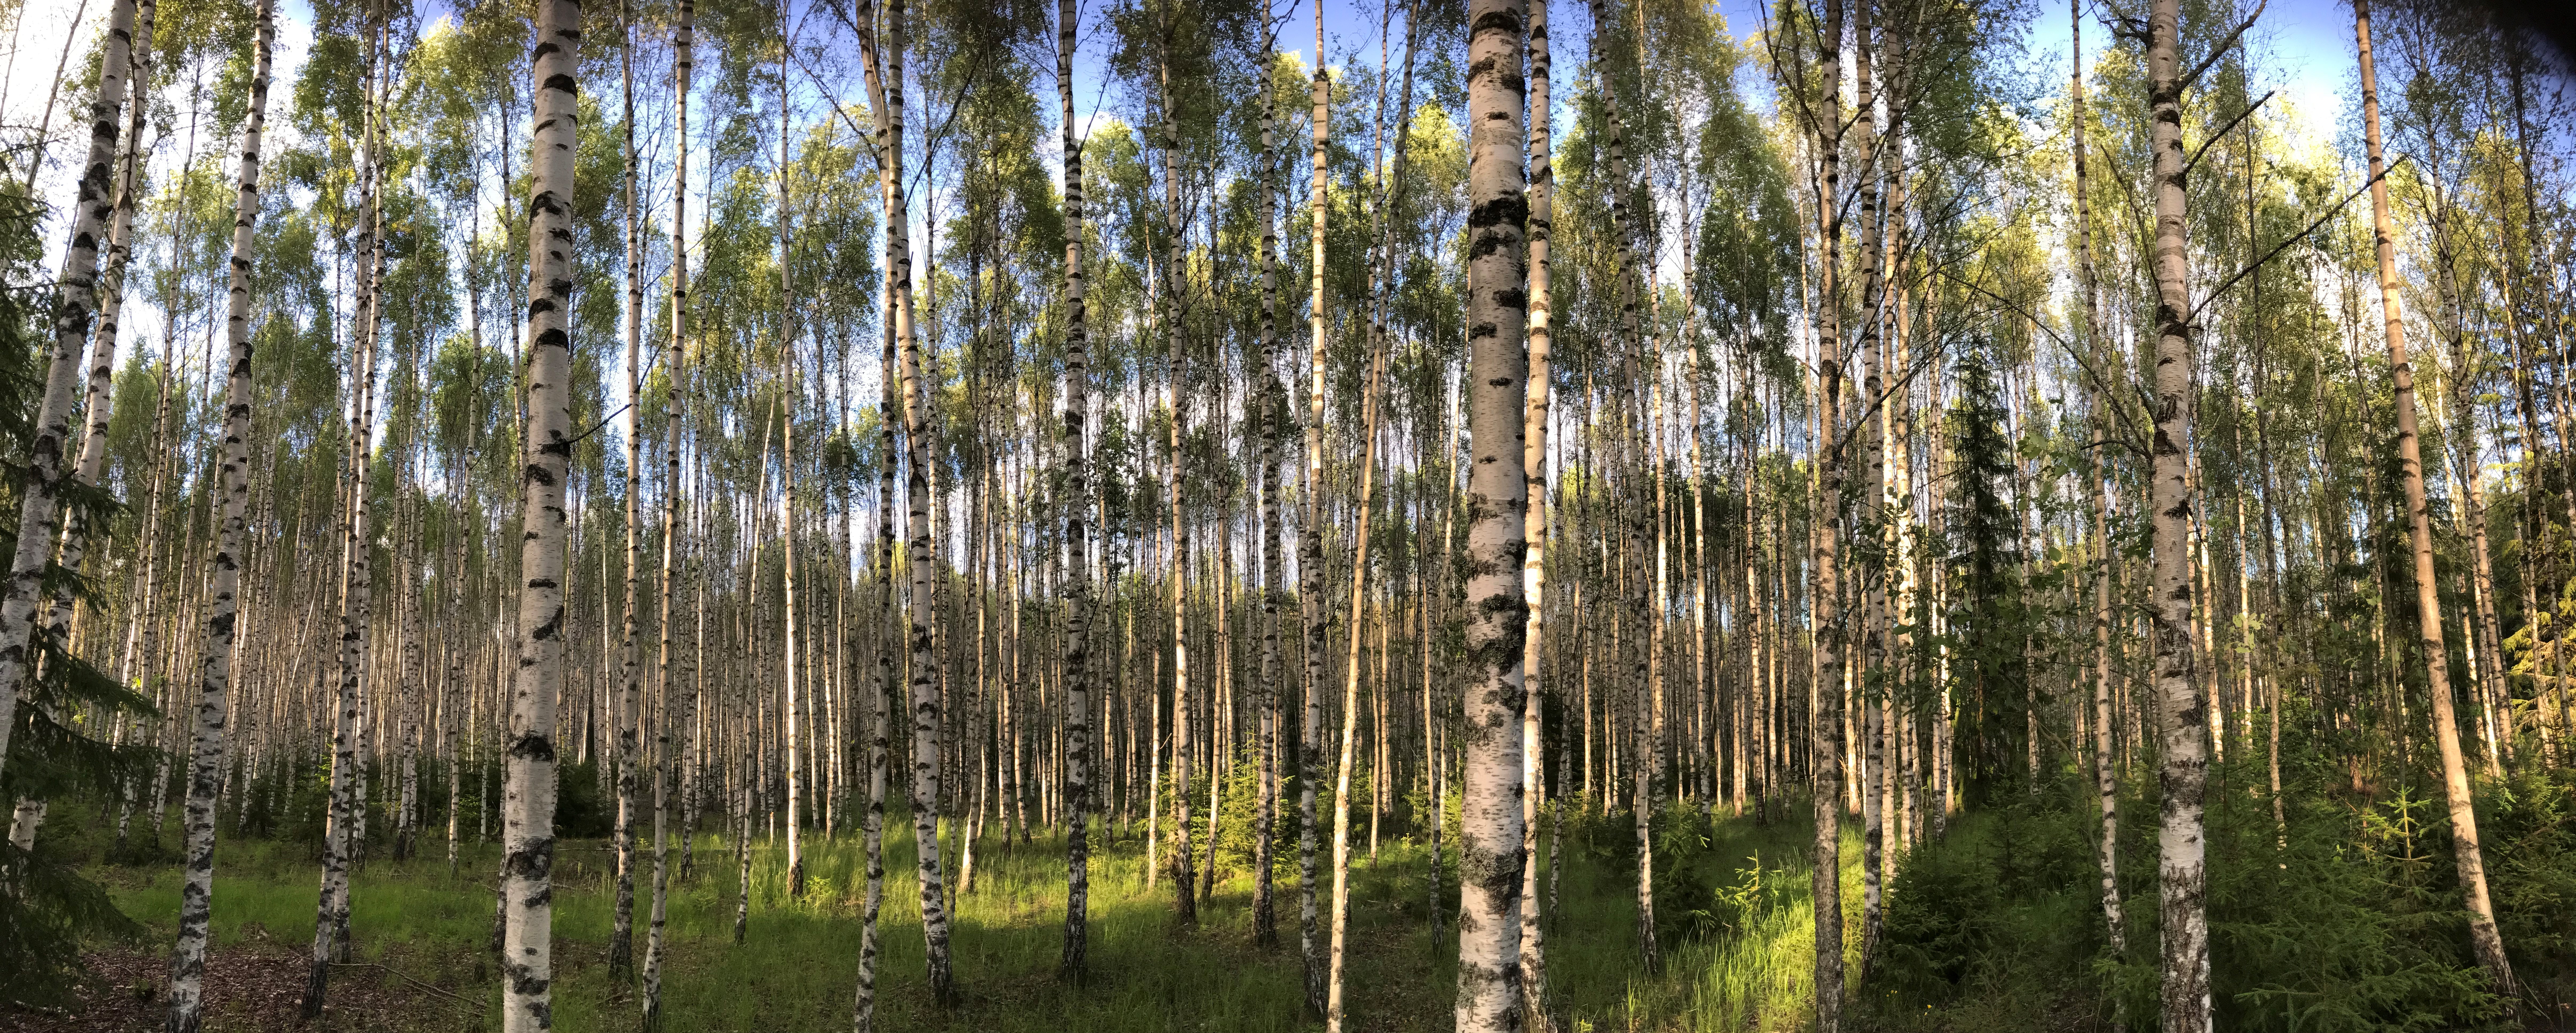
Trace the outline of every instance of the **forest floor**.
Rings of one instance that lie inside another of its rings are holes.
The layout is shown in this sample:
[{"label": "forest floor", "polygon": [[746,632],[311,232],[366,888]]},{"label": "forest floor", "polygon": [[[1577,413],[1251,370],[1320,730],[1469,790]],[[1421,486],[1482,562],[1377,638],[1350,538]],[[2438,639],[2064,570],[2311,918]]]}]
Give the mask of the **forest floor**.
[{"label": "forest floor", "polygon": [[[952,944],[961,1000],[942,1011],[926,992],[909,823],[890,819],[878,1028],[986,1033],[1192,1030],[1289,1031],[1321,1028],[1302,1006],[1294,838],[1283,841],[1277,885],[1280,945],[1251,944],[1251,876],[1239,865],[1227,869],[1193,929],[1174,922],[1170,882],[1146,888],[1140,836],[1125,833],[1093,854],[1088,980],[1076,987],[1058,979],[1065,876],[1061,839],[979,844],[974,891],[960,896]],[[1639,971],[1633,833],[1622,821],[1579,822],[1568,831],[1559,907],[1546,927],[1550,1000],[1568,1033],[1673,1029],[1794,1030],[1805,1020],[1812,953],[1804,823],[1720,819],[1712,828],[1688,828],[1690,864],[1657,872],[1670,887],[1663,966]],[[238,839],[220,847],[207,1030],[416,1031],[497,1028],[498,988],[489,951],[497,845],[466,842],[451,874],[443,836],[424,835],[420,855],[398,863],[381,843],[357,870],[351,899],[357,964],[332,970],[331,1011],[316,1025],[297,1018],[313,927],[319,856],[310,844]],[[672,882],[663,1001],[666,1029],[681,1031],[825,1031],[851,1027],[865,860],[856,836],[805,839],[808,886],[801,900],[784,896],[784,843],[754,832],[751,916],[743,943],[732,942],[737,880],[729,844],[710,834],[696,840],[696,872]],[[1423,845],[1383,835],[1372,862],[1364,836],[1355,837],[1348,1014],[1354,1031],[1421,1031],[1447,1026],[1454,992],[1455,916],[1433,934]],[[102,945],[89,956],[94,981],[69,1013],[0,1015],[0,1031],[156,1030],[180,881],[174,864],[89,867],[147,932],[133,943]],[[598,839],[559,844],[554,919],[554,1028],[574,1033],[639,1029],[639,988],[607,974],[614,854]],[[637,879],[635,950],[640,964],[649,909],[650,853]],[[1456,908],[1454,838],[1439,895],[1445,912]],[[1847,895],[1857,900],[1856,849],[1845,849]],[[1328,867],[1318,906],[1330,908]]]}]

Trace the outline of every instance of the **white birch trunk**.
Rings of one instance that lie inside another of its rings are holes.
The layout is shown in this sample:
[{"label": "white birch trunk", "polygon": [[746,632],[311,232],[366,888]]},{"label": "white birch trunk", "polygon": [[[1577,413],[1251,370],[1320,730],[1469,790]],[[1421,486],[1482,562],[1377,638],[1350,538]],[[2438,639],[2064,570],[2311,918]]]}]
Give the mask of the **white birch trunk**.
[{"label": "white birch trunk", "polygon": [[216,803],[226,760],[227,695],[232,681],[241,558],[246,545],[253,348],[250,321],[250,263],[258,214],[262,140],[274,38],[273,5],[262,0],[256,6],[254,53],[239,154],[235,213],[227,297],[227,386],[219,486],[222,508],[215,552],[210,561],[210,590],[194,742],[184,819],[186,841],[177,937],[170,968],[169,1033],[197,1033],[202,1017],[204,963],[208,942],[216,837]]},{"label": "white birch trunk", "polygon": [[1325,302],[1326,240],[1329,206],[1328,142],[1330,82],[1324,62],[1323,5],[1315,5],[1315,65],[1311,82],[1311,236],[1309,337],[1310,385],[1303,486],[1305,509],[1300,530],[1300,603],[1304,639],[1303,712],[1299,748],[1301,945],[1309,1009],[1319,1016],[1325,1012],[1326,963],[1317,937],[1315,781],[1317,756],[1321,753],[1322,698],[1328,615],[1325,609],[1321,490],[1323,485],[1327,311]]},{"label": "white birch trunk", "polygon": [[639,575],[642,564],[641,470],[643,418],[639,368],[642,358],[642,315],[644,296],[637,188],[632,40],[627,6],[620,2],[620,50],[625,266],[625,391],[627,398],[625,513],[626,563],[619,654],[621,683],[612,699],[617,754],[615,762],[616,814],[611,840],[615,855],[615,888],[607,968],[611,979],[633,976],[634,869],[636,864],[637,780],[641,664],[637,639]]},{"label": "white birch trunk", "polygon": [[529,417],[521,485],[522,537],[516,668],[512,682],[504,823],[504,859],[500,889],[505,909],[503,1027],[509,1033],[533,1033],[551,1028],[551,907],[555,796],[555,700],[563,675],[566,610],[564,594],[566,510],[565,481],[572,447],[569,316],[578,75],[577,49],[582,15],[579,0],[540,0],[536,41],[531,55],[534,114],[528,229],[530,255],[525,398]]},{"label": "white birch trunk", "polygon": [[1524,1026],[1521,959],[1524,899],[1524,649],[1529,615],[1521,572],[1512,569],[1527,548],[1529,478],[1525,436],[1530,394],[1524,339],[1529,271],[1523,257],[1524,155],[1521,0],[1470,0],[1468,74],[1469,142],[1467,357],[1468,422],[1474,451],[1467,486],[1468,552],[1466,651],[1462,673],[1464,769],[1459,857],[1460,891],[1456,1025],[1460,1031],[1510,1031]]},{"label": "white birch trunk", "polygon": [[937,825],[941,759],[941,738],[938,657],[932,645],[937,561],[930,522],[932,449],[928,389],[915,326],[907,202],[902,171],[904,12],[902,0],[890,2],[886,22],[887,45],[881,53],[877,43],[872,0],[862,0],[857,13],[862,61],[874,115],[891,259],[889,266],[892,323],[902,382],[902,406],[908,459],[906,490],[910,510],[906,530],[910,588],[907,602],[913,759],[912,805],[928,979],[933,998],[944,1003],[953,997],[947,917]]},{"label": "white birch trunk", "polygon": [[1072,68],[1079,22],[1076,0],[1059,0],[1057,7],[1057,86],[1061,118],[1066,253],[1062,272],[1066,307],[1064,409],[1060,433],[1065,479],[1061,507],[1066,558],[1066,622],[1062,645],[1066,755],[1065,791],[1068,816],[1066,916],[1060,974],[1069,980],[1080,980],[1086,971],[1089,846],[1086,819],[1090,803],[1090,671],[1088,654],[1091,622],[1089,529],[1084,519],[1090,490],[1086,442],[1089,381],[1084,272],[1082,266],[1083,200],[1082,140],[1076,136]]},{"label": "white birch trunk", "polygon": [[[671,239],[669,398],[666,414],[662,576],[660,586],[660,634],[659,675],[666,700],[673,684],[693,685],[677,664],[674,608],[679,567],[682,508],[682,439],[686,396],[685,361],[688,338],[686,218],[689,95],[693,62],[694,0],[678,0],[674,36],[674,158]],[[662,960],[667,903],[667,843],[664,837],[665,794],[675,778],[686,800],[695,801],[694,784],[688,779],[696,748],[694,721],[674,770],[657,771],[655,794],[655,868],[651,917],[642,972],[644,1029],[659,1029]],[[656,733],[664,742],[662,763],[670,765],[667,742],[671,714],[687,721],[695,710],[695,693],[684,689],[679,706],[666,714]],[[693,825],[684,820],[679,833],[685,850]],[[630,294],[630,304],[641,305],[641,297]]]},{"label": "white birch trunk", "polygon": [[2214,1028],[2210,996],[2203,805],[2208,763],[2206,700],[2195,688],[2192,514],[2196,503],[2188,478],[2192,354],[2184,163],[2179,56],[2179,0],[2152,0],[2146,45],[2156,228],[2152,262],[2156,290],[2153,430],[2149,507],[2153,517],[2151,611],[2153,618],[2155,691],[2160,700],[2161,786],[2159,877],[2162,1030],[2166,1033],[2203,1033]]},{"label": "white birch trunk", "polygon": [[18,533],[7,581],[0,588],[0,763],[7,759],[17,704],[33,664],[31,641],[39,607],[44,601],[41,583],[57,534],[64,456],[71,434],[72,405],[81,381],[81,362],[98,306],[97,285],[102,232],[110,232],[114,209],[111,172],[118,150],[119,126],[126,98],[136,11],[134,0],[118,0],[111,7],[100,58],[97,89],[90,107],[91,136],[73,206],[68,243],[55,288],[52,343],[47,352],[47,370],[22,483]]},{"label": "white birch trunk", "polygon": [[1526,378],[1522,444],[1526,507],[1523,526],[1522,586],[1526,616],[1523,646],[1521,908],[1519,943],[1524,1028],[1544,1033],[1551,1027],[1545,1007],[1544,953],[1538,890],[1538,818],[1543,796],[1541,675],[1545,640],[1545,561],[1548,538],[1548,438],[1552,385],[1550,367],[1552,288],[1550,257],[1553,177],[1550,126],[1550,58],[1547,0],[1528,0],[1526,36],[1528,133]]}]

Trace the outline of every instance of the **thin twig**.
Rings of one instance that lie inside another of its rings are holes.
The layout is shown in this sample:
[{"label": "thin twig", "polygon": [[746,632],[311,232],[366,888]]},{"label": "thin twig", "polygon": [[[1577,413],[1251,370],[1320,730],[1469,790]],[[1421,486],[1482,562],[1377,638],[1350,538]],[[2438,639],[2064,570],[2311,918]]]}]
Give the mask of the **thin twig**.
[{"label": "thin twig", "polygon": [[[2057,343],[2095,385],[2105,400],[2113,397],[2109,383],[2086,362],[2081,353],[2065,338],[2022,306],[1954,273],[1942,268],[1939,273],[1942,277],[1984,295],[2023,317]],[[2126,433],[2115,440],[2142,458],[2148,454],[2142,443],[2145,438],[2130,421],[2125,407],[2113,404],[2108,407],[2118,419]],[[2141,398],[2142,405],[2149,400]]]},{"label": "thin twig", "polygon": [[2192,154],[2187,160],[2183,171],[2187,177],[2210,146],[2223,138],[2270,99],[2277,94],[2277,89],[2267,93],[2238,114],[2216,132],[2210,135]]},{"label": "thin twig", "polygon": [[2182,321],[2190,326],[2198,315],[2208,304],[2245,277],[2262,267],[2292,244],[2305,238],[2355,200],[2407,161],[2408,155],[2400,154],[2397,160],[2297,233],[2286,238],[2260,258],[2234,273],[2200,301]]},{"label": "thin twig", "polygon": [[2268,4],[2268,0],[2263,0],[2246,20],[2238,25],[2229,35],[2215,46],[2207,57],[2188,74],[2178,80],[2177,90],[2187,90],[2223,56],[2230,50],[2248,29],[2260,18]]}]

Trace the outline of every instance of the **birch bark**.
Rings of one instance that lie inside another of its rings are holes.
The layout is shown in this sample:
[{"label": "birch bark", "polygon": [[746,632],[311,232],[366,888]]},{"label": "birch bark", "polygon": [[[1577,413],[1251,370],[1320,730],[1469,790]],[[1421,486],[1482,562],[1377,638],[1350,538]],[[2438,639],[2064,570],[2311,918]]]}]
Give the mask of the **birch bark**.
[{"label": "birch bark", "polygon": [[1550,259],[1553,177],[1550,126],[1550,55],[1546,0],[1528,0],[1526,33],[1528,136],[1526,377],[1522,443],[1526,506],[1523,527],[1522,587],[1526,612],[1523,646],[1521,908],[1519,947],[1524,1027],[1544,1033],[1551,1027],[1545,1008],[1544,951],[1538,891],[1538,818],[1543,796],[1541,671],[1545,637],[1544,602],[1550,472],[1547,454],[1552,385],[1550,370],[1552,293]]},{"label": "birch bark", "polygon": [[43,602],[42,581],[57,531],[64,453],[70,439],[73,397],[81,382],[81,361],[98,307],[97,283],[102,233],[110,231],[115,208],[111,177],[127,91],[136,8],[135,0],[119,0],[111,6],[90,113],[91,136],[73,206],[68,243],[54,292],[53,339],[47,354],[47,372],[22,483],[18,532],[6,583],[0,585],[0,763],[7,759],[17,705],[33,663],[29,650],[39,605]]},{"label": "birch bark", "polygon": [[1080,979],[1086,970],[1089,842],[1087,838],[1090,783],[1090,685],[1089,646],[1091,622],[1089,531],[1084,519],[1090,491],[1087,449],[1089,359],[1082,247],[1083,191],[1082,140],[1076,137],[1072,71],[1078,25],[1077,0],[1057,0],[1057,82],[1064,163],[1063,182],[1067,241],[1063,274],[1066,308],[1064,408],[1060,432],[1065,478],[1061,507],[1066,561],[1065,601],[1067,616],[1061,654],[1066,728],[1067,906],[1061,974],[1068,979]]},{"label": "birch bark", "polygon": [[2206,700],[2195,688],[2195,640],[2191,522],[2196,503],[2188,478],[2191,409],[2192,329],[2185,318],[2190,311],[2181,95],[2185,87],[2179,65],[2179,0],[2152,0],[2146,39],[2155,222],[2152,264],[2156,291],[2150,501],[2153,524],[2151,612],[2153,617],[2154,673],[2161,741],[2159,863],[2161,1018],[2163,1033],[2198,1033],[2214,1028],[2209,988],[2204,815],[2208,754]]},{"label": "birch bark", "polygon": [[1459,854],[1460,906],[1456,1024],[1460,1031],[1512,1031],[1525,1022],[1521,963],[1524,901],[1524,650],[1529,616],[1519,564],[1529,550],[1528,470],[1529,364],[1524,348],[1529,282],[1523,247],[1525,198],[1522,52],[1523,0],[1471,0],[1468,16],[1468,418],[1473,452],[1465,503],[1468,531],[1466,661],[1462,683],[1464,764]]},{"label": "birch bark", "polygon": [[505,909],[503,1025],[506,1033],[533,1033],[551,1028],[551,909],[556,750],[552,732],[564,665],[565,481],[572,447],[569,319],[578,78],[577,52],[583,15],[578,0],[540,0],[537,38],[531,54],[534,115],[528,226],[530,254],[526,387],[528,427],[521,487],[523,520],[517,654],[513,681],[507,758],[502,893]]},{"label": "birch bark", "polygon": [[947,914],[937,827],[942,754],[938,657],[934,648],[936,554],[930,522],[932,449],[928,390],[915,327],[908,203],[903,179],[902,60],[905,47],[905,9],[902,0],[891,0],[886,13],[886,45],[881,53],[874,25],[874,0],[861,0],[857,14],[862,62],[874,116],[889,244],[892,324],[902,383],[902,406],[908,464],[905,490],[909,504],[906,556],[910,582],[907,602],[913,763],[911,800],[917,847],[916,858],[929,984],[933,998],[944,1003],[953,998]]},{"label": "birch bark", "polygon": [[254,15],[253,60],[239,154],[236,203],[227,297],[228,372],[219,489],[223,497],[216,549],[210,563],[209,601],[188,795],[184,817],[186,843],[177,937],[170,970],[168,1033],[197,1033],[202,1017],[204,964],[207,949],[215,857],[217,796],[226,766],[227,697],[232,682],[241,558],[246,545],[253,348],[250,326],[250,273],[255,224],[260,210],[259,189],[264,122],[274,39],[273,4],[260,0]]},{"label": "birch bark", "polygon": [[[655,796],[655,866],[652,910],[643,967],[643,1025],[647,1031],[659,1029],[661,977],[668,881],[668,844],[664,837],[665,795],[675,780],[684,798],[694,801],[696,788],[689,777],[698,747],[693,720],[675,765],[669,758],[667,739],[671,713],[690,720],[696,708],[694,684],[676,662],[676,603],[682,512],[682,428],[686,405],[685,357],[688,338],[686,216],[688,153],[688,102],[693,68],[694,0],[678,0],[675,11],[673,100],[675,153],[672,188],[669,394],[665,415],[666,452],[665,456],[662,571],[659,588],[659,675],[666,699],[673,685],[683,685],[681,701],[656,728],[665,745],[661,753],[672,770],[657,770]],[[684,819],[678,832],[685,846],[691,837],[693,822]]]}]

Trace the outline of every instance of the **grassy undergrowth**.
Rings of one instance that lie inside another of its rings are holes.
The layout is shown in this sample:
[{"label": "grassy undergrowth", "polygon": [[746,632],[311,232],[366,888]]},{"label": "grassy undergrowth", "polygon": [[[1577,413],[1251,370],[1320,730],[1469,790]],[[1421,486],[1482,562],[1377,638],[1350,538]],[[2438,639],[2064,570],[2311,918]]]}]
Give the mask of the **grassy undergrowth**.
[{"label": "grassy undergrowth", "polygon": [[[1093,853],[1089,979],[1075,987],[1056,978],[1064,909],[1062,838],[1042,835],[1021,846],[994,836],[978,847],[975,889],[959,897],[952,952],[964,1000],[942,1011],[927,998],[909,822],[890,820],[879,1003],[880,1028],[970,1030],[976,1033],[1196,1030],[1285,1031],[1321,1028],[1302,1006],[1297,894],[1293,873],[1278,884],[1279,946],[1252,946],[1249,874],[1228,869],[1193,930],[1175,925],[1168,879],[1146,887],[1139,840],[1128,835]],[[1669,946],[1660,972],[1637,972],[1633,851],[1620,852],[1626,821],[1616,816],[1569,825],[1560,910],[1548,926],[1551,988],[1560,1020],[1577,1030],[1797,1028],[1809,985],[1803,827],[1724,823],[1710,846],[1690,853],[1711,872],[1686,882],[1733,885],[1718,857],[1761,857],[1764,895],[1736,920],[1744,935],[1705,936]],[[744,943],[731,942],[737,890],[730,844],[710,834],[696,840],[696,872],[674,881],[666,930],[672,946],[664,991],[665,1028],[684,1030],[833,1030],[851,1024],[865,861],[856,837],[805,839],[807,891],[799,900],[786,897],[784,844],[754,832],[751,913]],[[351,914],[358,958],[485,1002],[481,1027],[490,1028],[499,992],[488,954],[497,845],[466,843],[451,877],[441,841],[429,841],[419,857],[395,863],[380,844],[354,877]],[[1426,852],[1417,842],[1386,836],[1374,861],[1355,851],[1348,1009],[1355,1030],[1423,1030],[1447,1025],[1454,984],[1455,916],[1444,913],[1441,936],[1431,934]],[[640,1003],[634,987],[605,973],[614,857],[599,840],[564,840],[557,857],[555,1027],[565,1031],[633,1030]],[[222,843],[213,913],[217,946],[304,950],[312,937],[319,864],[310,844],[251,840]],[[95,866],[123,909],[165,938],[178,904],[178,874],[171,866]],[[421,1019],[423,1028],[476,1028],[474,1013],[459,1005]],[[1442,908],[1455,909],[1454,838],[1442,875]],[[639,877],[637,949],[641,953],[649,868]],[[392,978],[364,970],[334,978]],[[1293,838],[1282,867],[1294,872]]]},{"label": "grassy undergrowth", "polygon": [[[1057,978],[1064,904],[1062,840],[1043,835],[1022,846],[993,835],[978,847],[974,890],[959,897],[952,950],[963,1000],[943,1010],[927,999],[909,821],[890,820],[879,1028],[980,1033],[1319,1029],[1303,1007],[1293,837],[1282,843],[1278,946],[1250,944],[1250,880],[1235,850],[1195,929],[1173,922],[1169,881],[1147,887],[1139,837],[1124,834],[1093,852],[1089,979],[1073,986]],[[1911,852],[1889,887],[1885,950],[1861,977],[1858,829],[1845,828],[1842,873],[1852,1020],[1865,1029],[2015,1031],[2152,1029],[2155,960],[2154,835],[2151,801],[2125,799],[2121,855],[2129,951],[2106,949],[2088,799],[2067,788],[1957,816],[1942,841]],[[2232,1029],[2351,1031],[2512,1028],[2471,961],[2439,809],[2405,793],[2371,802],[2317,797],[2291,807],[2285,838],[2276,838],[2266,801],[2239,791],[2211,794],[2213,965],[2221,1023]],[[1546,932],[1551,1009],[1563,1030],[1798,1030],[1811,1025],[1813,927],[1806,806],[1791,800],[1767,823],[1674,807],[1657,833],[1655,899],[1664,965],[1649,973],[1638,966],[1635,835],[1628,817],[1569,809]],[[755,832],[749,933],[732,942],[737,882],[730,843],[710,834],[697,838],[695,872],[672,883],[664,1006],[668,1029],[718,1031],[840,1030],[851,1025],[864,864],[856,837],[806,838],[807,892],[786,896],[783,844]],[[410,1029],[496,1029],[497,981],[489,955],[496,845],[467,842],[452,876],[441,839],[426,836],[422,856],[396,863],[380,843],[356,874],[352,912],[359,958],[399,974],[359,968],[334,977],[437,986]],[[1447,1026],[1454,985],[1454,915],[1433,934],[1426,851],[1392,833],[1355,857],[1348,1010],[1354,1030],[1428,1030]],[[2567,998],[2576,932],[2564,918],[2576,900],[2576,809],[2564,781],[2521,779],[2489,792],[2487,853],[2505,933],[2524,983],[2523,1024],[2545,1024]],[[635,1030],[640,1006],[634,986],[605,972],[614,860],[602,840],[564,840],[557,862],[555,1025],[572,1032]],[[223,844],[213,916],[219,949],[303,952],[311,940],[318,867],[311,843],[236,838]],[[120,907],[151,929],[140,950],[166,944],[177,905],[176,866],[92,864]],[[58,808],[59,850],[80,851],[105,823],[77,808]],[[1438,907],[1455,909],[1454,837]],[[638,878],[639,957],[650,872]]]}]

